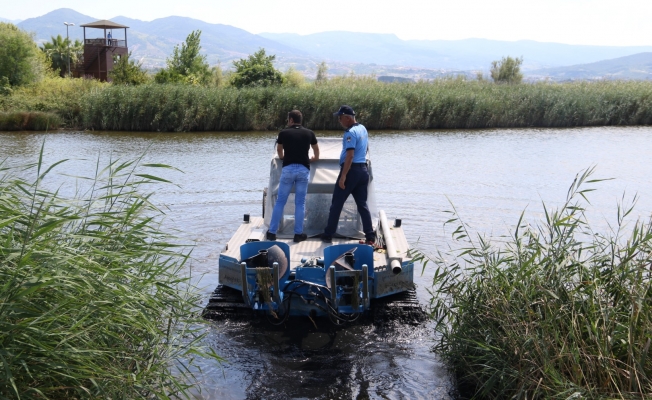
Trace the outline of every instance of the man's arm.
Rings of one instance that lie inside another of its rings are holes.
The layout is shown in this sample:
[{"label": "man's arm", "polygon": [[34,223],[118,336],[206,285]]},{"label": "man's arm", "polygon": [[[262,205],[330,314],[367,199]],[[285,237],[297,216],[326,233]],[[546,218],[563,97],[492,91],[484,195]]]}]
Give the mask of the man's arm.
[{"label": "man's arm", "polygon": [[314,155],[313,156],[310,160],[312,162],[319,160],[319,155],[320,155],[319,151],[319,147],[318,144],[313,144],[315,145],[311,145]]},{"label": "man's arm", "polygon": [[284,156],[284,152],[283,145],[281,144],[277,144],[277,152],[279,159],[283,160]]},{"label": "man's arm", "polygon": [[339,186],[341,189],[345,189],[345,183],[346,177],[350,169],[353,159],[354,153],[354,149],[347,149],[344,163],[343,164],[339,182]]}]

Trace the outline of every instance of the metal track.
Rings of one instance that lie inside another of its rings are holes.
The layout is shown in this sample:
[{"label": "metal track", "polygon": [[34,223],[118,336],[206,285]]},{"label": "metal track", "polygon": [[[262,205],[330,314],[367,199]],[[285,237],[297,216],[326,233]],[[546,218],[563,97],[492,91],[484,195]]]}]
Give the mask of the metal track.
[{"label": "metal track", "polygon": [[374,324],[379,324],[390,321],[416,325],[425,322],[428,318],[427,314],[419,302],[414,288],[407,291],[371,301],[371,312]]},{"label": "metal track", "polygon": [[203,311],[202,316],[207,319],[217,320],[230,319],[243,319],[253,317],[253,312],[250,307],[246,306],[242,297],[242,292],[238,290],[219,284],[209,299],[209,301]]},{"label": "metal track", "polygon": [[[378,299],[372,299],[370,312],[362,320],[370,321],[376,324],[382,324],[388,322],[393,322],[416,325],[427,320],[427,315],[417,298],[415,289]],[[251,308],[245,305],[240,291],[225,286],[219,285],[212,294],[202,314],[204,318],[215,320],[233,319],[237,320],[248,319],[254,319],[256,315]]]}]

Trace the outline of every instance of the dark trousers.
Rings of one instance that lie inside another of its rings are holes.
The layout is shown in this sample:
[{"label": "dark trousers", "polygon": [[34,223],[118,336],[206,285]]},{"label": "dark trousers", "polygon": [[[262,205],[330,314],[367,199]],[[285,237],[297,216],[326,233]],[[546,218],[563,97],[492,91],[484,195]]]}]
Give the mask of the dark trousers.
[{"label": "dark trousers", "polygon": [[327,225],[324,231],[324,235],[331,236],[335,234],[337,227],[339,218],[345,202],[350,195],[352,195],[356,203],[358,211],[361,217],[364,232],[367,240],[375,241],[376,237],[373,228],[371,216],[367,203],[369,175],[366,165],[353,164],[346,177],[345,184],[345,189],[341,189],[339,185],[339,181],[341,174],[341,169],[335,185]]}]

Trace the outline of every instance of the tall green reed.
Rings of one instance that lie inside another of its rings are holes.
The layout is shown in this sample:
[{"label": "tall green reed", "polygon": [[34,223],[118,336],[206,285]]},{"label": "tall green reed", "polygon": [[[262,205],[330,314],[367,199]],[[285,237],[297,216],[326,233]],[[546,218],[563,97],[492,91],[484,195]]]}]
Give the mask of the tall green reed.
[{"label": "tall green reed", "polygon": [[[187,270],[188,250],[161,227],[162,213],[151,201],[151,195],[143,190],[149,185],[166,181],[146,171],[170,167],[160,164],[144,164],[140,160],[125,162],[114,160],[88,180],[88,190],[72,198],[63,198],[59,192],[46,189],[44,183],[60,161],[45,169],[42,149],[38,162],[22,168],[0,167],[3,174],[0,178],[0,398],[66,398],[157,398],[188,397],[193,378],[194,357],[203,355],[218,358],[214,352],[205,353],[200,346],[202,321],[197,315],[198,291],[190,285]],[[34,176],[32,181],[23,176]]]},{"label": "tall green reed", "polygon": [[284,125],[287,110],[298,108],[304,113],[306,126],[312,129],[341,129],[331,114],[342,104],[349,104],[357,111],[359,121],[371,129],[428,129],[522,127],[555,127],[609,125],[646,125],[652,123],[652,82],[585,82],[558,84],[552,83],[501,85],[485,82],[446,79],[429,82],[387,84],[364,78],[343,78],[323,84],[296,88],[286,87],[235,89],[231,87],[211,88],[182,85],[143,85],[135,87],[119,86],[103,87],[86,92],[83,103],[83,126],[90,129],[151,131],[197,131],[274,130]]},{"label": "tall green reed", "polygon": [[12,112],[6,113],[0,112],[0,131],[36,130],[58,129],[62,123],[61,119],[57,114],[42,112]]},{"label": "tall green reed", "polygon": [[436,331],[439,338],[435,347],[452,368],[464,397],[496,399],[645,398],[652,396],[652,359],[649,354],[652,335],[652,220],[637,221],[628,229],[624,221],[632,211],[635,200],[627,207],[617,206],[617,222],[608,235],[593,231],[586,220],[584,200],[591,189],[585,187],[598,181],[589,179],[593,169],[588,169],[577,176],[570,188],[565,204],[555,211],[544,206],[546,220],[536,225],[525,224],[522,214],[509,241],[498,246],[482,235],[472,235],[455,210],[447,223],[455,225],[453,236],[462,246],[430,257],[420,254],[425,267],[435,268],[432,291],[431,312],[437,322]]}]

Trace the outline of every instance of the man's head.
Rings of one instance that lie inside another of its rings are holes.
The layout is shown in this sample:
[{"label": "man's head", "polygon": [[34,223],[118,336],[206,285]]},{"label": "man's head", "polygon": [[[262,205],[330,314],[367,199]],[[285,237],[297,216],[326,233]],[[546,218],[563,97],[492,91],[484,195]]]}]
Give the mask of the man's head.
[{"label": "man's head", "polygon": [[302,115],[300,111],[298,110],[293,110],[288,113],[288,125],[299,124],[303,123],[302,122]]},{"label": "man's head", "polygon": [[346,105],[342,105],[337,112],[333,114],[333,115],[338,117],[338,121],[344,128],[348,128],[352,126],[356,122],[355,117],[355,112],[350,106]]}]

